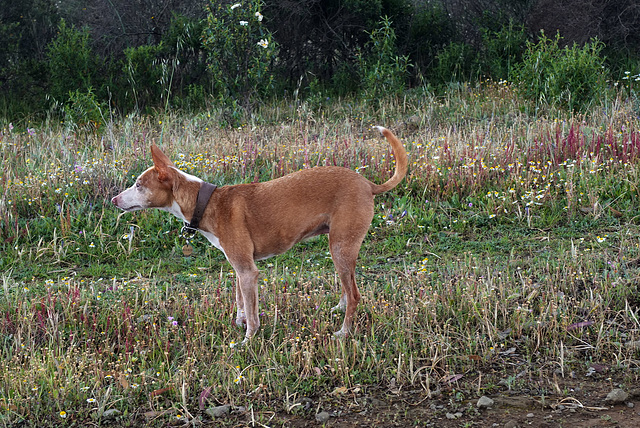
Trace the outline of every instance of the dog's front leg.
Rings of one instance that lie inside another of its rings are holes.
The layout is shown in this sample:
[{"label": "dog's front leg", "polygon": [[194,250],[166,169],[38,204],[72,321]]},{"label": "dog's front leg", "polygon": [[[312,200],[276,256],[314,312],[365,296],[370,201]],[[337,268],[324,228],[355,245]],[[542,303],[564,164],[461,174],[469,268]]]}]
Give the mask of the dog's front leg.
[{"label": "dog's front leg", "polygon": [[[243,317],[246,323],[246,329],[245,338],[242,343],[245,344],[253,337],[259,328],[260,324],[258,312],[258,286],[257,282],[259,273],[257,268],[252,261],[250,266],[236,268],[238,279],[236,291],[238,302],[238,316],[242,308],[243,314],[241,321]],[[239,305],[241,300],[242,306]]]},{"label": "dog's front leg", "polygon": [[235,289],[237,310],[237,314],[235,322],[237,326],[244,329],[246,326],[247,321],[244,306],[244,301],[240,286],[240,281],[239,276],[236,280]]}]

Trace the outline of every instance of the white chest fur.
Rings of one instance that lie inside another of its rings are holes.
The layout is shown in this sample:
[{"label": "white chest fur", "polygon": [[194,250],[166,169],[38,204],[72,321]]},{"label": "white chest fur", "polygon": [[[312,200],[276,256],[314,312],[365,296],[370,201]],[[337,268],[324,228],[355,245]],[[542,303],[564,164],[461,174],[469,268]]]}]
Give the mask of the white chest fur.
[{"label": "white chest fur", "polygon": [[218,249],[224,253],[226,258],[226,254],[220,243],[220,242],[217,236],[210,232],[206,232],[201,230],[200,233],[208,239],[212,245],[213,245]]}]

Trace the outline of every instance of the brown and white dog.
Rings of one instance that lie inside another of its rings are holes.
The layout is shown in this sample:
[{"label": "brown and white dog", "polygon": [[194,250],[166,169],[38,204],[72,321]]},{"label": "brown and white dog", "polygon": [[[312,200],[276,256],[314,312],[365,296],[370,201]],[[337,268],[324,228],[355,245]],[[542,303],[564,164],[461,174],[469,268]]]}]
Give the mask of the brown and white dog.
[{"label": "brown and white dog", "polygon": [[[169,158],[155,145],[150,146],[154,165],[139,176],[134,185],[113,198],[112,203],[126,212],[149,208],[156,208],[167,211],[186,222],[193,224],[198,210],[199,223],[196,227],[212,244],[223,252],[237,274],[236,295],[237,314],[236,325],[246,325],[245,343],[255,334],[260,325],[258,307],[258,271],[255,262],[285,252],[299,241],[321,234],[329,234],[330,253],[342,285],[342,294],[338,305],[332,309],[345,311],[343,326],[335,335],[344,337],[350,332],[360,295],[355,280],[355,267],[359,251],[374,214],[374,195],[391,190],[406,176],[408,162],[406,152],[402,144],[391,131],[382,127],[377,127],[390,143],[396,160],[395,171],[392,177],[382,185],[374,184],[354,171],[341,167],[317,167],[300,171],[266,182],[225,186],[217,188],[177,169]],[[216,190],[197,205],[201,190],[208,186]]]}]

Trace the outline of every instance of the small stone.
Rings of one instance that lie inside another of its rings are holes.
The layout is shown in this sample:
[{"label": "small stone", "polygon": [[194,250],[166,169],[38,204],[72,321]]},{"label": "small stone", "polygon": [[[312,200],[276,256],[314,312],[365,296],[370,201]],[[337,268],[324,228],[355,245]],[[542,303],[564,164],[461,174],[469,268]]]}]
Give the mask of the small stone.
[{"label": "small stone", "polygon": [[105,410],[102,414],[102,418],[107,419],[113,419],[122,413],[117,409],[107,409],[109,410]]},{"label": "small stone", "polygon": [[214,418],[219,418],[229,414],[231,410],[231,406],[229,405],[223,405],[221,406],[211,407],[206,410],[206,413],[210,416]]},{"label": "small stone", "polygon": [[529,413],[525,416],[528,418],[534,418],[535,416],[535,414],[533,413]]},{"label": "small stone", "polygon": [[448,413],[445,414],[446,418],[451,420],[456,419],[455,415],[451,413],[446,412]]},{"label": "small stone", "polygon": [[407,130],[413,131],[418,129],[419,127],[420,129],[421,123],[422,121],[420,117],[416,115],[413,115],[408,118],[405,123],[405,128],[406,126]]},{"label": "small stone", "polygon": [[143,416],[148,420],[154,419],[158,417],[162,414],[162,412],[154,411],[148,411],[143,413]]},{"label": "small stone", "polygon": [[152,315],[144,314],[137,318],[137,322],[140,324],[146,323],[150,323],[153,319]]},{"label": "small stone", "polygon": [[316,421],[322,424],[326,423],[330,418],[329,412],[323,411],[318,413],[315,416]]},{"label": "small stone", "polygon": [[385,402],[379,399],[372,397],[367,397],[366,401],[372,406],[374,407],[385,406],[386,404]]},{"label": "small stone", "polygon": [[484,396],[483,396],[478,399],[476,406],[479,408],[487,408],[493,406],[494,402],[494,400],[488,397]]},{"label": "small stone", "polygon": [[303,410],[307,411],[308,410],[313,406],[313,400],[307,397],[302,397],[298,402]]},{"label": "small stone", "polygon": [[632,402],[627,402],[626,405],[629,408],[634,408],[635,404]]},{"label": "small stone", "polygon": [[517,422],[514,420],[509,420],[509,421],[505,423],[503,428],[517,428]]},{"label": "small stone", "polygon": [[621,403],[625,402],[629,396],[625,391],[619,388],[616,388],[609,393],[605,399],[605,402],[612,403],[612,404]]}]

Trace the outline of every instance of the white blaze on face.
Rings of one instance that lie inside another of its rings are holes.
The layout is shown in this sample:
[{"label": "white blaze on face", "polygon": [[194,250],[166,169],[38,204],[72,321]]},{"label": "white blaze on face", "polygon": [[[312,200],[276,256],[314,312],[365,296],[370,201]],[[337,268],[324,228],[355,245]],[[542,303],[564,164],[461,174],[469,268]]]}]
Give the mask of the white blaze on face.
[{"label": "white blaze on face", "polygon": [[[154,191],[159,191],[159,189],[154,189],[153,182],[148,183],[149,179],[145,180],[145,175],[150,174],[154,167],[150,167],[137,178],[136,183],[112,199],[113,204],[126,211],[134,211],[154,207],[171,213],[180,219],[185,220],[182,210],[178,204],[173,200],[170,206],[159,206],[153,203],[154,199]],[[180,179],[187,181],[200,183],[203,181],[192,175],[179,170],[173,167]]]},{"label": "white blaze on face", "polygon": [[140,178],[153,168],[150,168],[142,174],[136,181],[136,183],[112,199],[112,201],[117,207],[126,211],[133,211],[143,209],[149,207],[149,200],[150,190],[140,184]]},{"label": "white blaze on face", "polygon": [[[145,175],[150,174],[154,167],[151,167],[141,174],[133,185],[112,199],[112,202],[118,207],[126,211],[134,211],[153,207],[170,213],[183,221],[187,221],[181,207],[175,199],[173,194],[169,199],[172,205],[164,206],[159,206],[157,196],[153,193],[163,191],[159,188],[153,188],[153,182],[149,183],[149,177],[145,179]],[[203,183],[201,179],[172,167],[177,174],[176,180],[181,180],[198,183]],[[201,232],[213,245],[224,253],[224,251],[218,239],[214,234],[207,232]],[[179,185],[177,191],[181,188]]]}]

